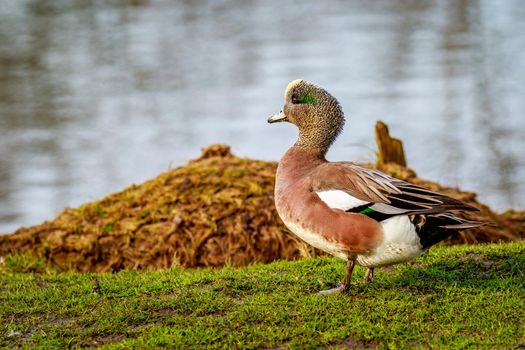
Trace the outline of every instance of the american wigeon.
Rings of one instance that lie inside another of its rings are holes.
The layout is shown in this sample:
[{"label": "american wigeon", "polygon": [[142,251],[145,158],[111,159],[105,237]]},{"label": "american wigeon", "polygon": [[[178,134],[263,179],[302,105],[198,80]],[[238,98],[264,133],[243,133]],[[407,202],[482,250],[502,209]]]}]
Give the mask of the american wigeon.
[{"label": "american wigeon", "polygon": [[341,106],[333,96],[319,86],[304,80],[296,80],[287,85],[283,110],[268,119],[269,123],[286,121],[295,124],[299,130],[298,140],[285,154],[279,163],[276,176],[275,203],[279,215],[287,227],[296,235],[311,245],[347,261],[346,274],[340,286],[324,292],[345,291],[349,290],[352,273],[355,263],[367,267],[365,282],[372,282],[374,268],[408,261],[421,255],[431,246],[454,234],[457,230],[479,226],[483,223],[462,219],[454,215],[450,211],[473,211],[477,209],[455,199],[389,176],[379,171],[363,167],[351,162],[327,162],[325,154],[343,128],[344,116]]}]

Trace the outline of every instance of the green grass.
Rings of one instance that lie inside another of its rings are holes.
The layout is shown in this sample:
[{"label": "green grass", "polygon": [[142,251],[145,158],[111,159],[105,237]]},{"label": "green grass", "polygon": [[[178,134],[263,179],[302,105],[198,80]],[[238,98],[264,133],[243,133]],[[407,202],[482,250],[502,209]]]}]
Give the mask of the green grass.
[{"label": "green grass", "polygon": [[238,268],[184,270],[179,268],[150,272],[125,271],[113,274],[54,273],[46,270],[46,266],[33,259],[6,257],[0,276],[0,347],[38,347],[42,348],[91,347],[122,348],[126,347],[213,348],[331,348],[344,347],[415,348],[469,348],[508,349],[525,347],[524,327],[525,293],[525,242],[507,244],[435,248],[414,263],[401,265],[389,270],[378,270],[373,285],[361,284],[364,269],[357,267],[354,277],[354,286],[351,294],[322,296],[314,294],[320,290],[336,286],[344,271],[344,262],[333,258],[320,258]]}]

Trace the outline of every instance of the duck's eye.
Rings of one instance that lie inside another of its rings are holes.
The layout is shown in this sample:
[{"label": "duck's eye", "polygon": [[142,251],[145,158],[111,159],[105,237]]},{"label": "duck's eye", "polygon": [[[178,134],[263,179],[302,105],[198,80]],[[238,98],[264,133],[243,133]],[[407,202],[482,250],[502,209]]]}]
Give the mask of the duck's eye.
[{"label": "duck's eye", "polygon": [[316,100],[314,96],[314,95],[308,93],[303,95],[299,95],[294,93],[291,98],[291,102],[294,104],[309,104],[314,105],[316,104]]}]

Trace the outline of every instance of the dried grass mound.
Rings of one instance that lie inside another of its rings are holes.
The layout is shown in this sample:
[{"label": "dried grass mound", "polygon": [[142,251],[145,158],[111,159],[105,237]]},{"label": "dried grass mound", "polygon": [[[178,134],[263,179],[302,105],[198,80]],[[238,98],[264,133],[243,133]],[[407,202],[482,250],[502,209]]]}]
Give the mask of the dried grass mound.
[{"label": "dried grass mound", "polygon": [[[178,168],[170,170],[147,182],[126,189],[75,209],[66,209],[53,220],[36,226],[20,229],[11,235],[0,236],[0,255],[13,254],[29,254],[44,259],[58,269],[101,272],[125,269],[153,269],[179,265],[185,267],[233,265],[241,266],[257,262],[270,262],[277,259],[296,259],[318,253],[288,232],[275,211],[273,197],[276,163],[234,157],[227,145],[213,145],[204,149],[200,158]],[[441,186],[417,178],[412,170],[392,165],[381,168],[390,174],[463,200],[481,209],[480,213],[468,213],[468,218],[493,222],[495,226],[487,226],[462,232],[452,243],[470,243],[504,241],[519,239],[525,236],[525,213],[514,212],[510,215],[499,215],[477,202],[475,194]]]},{"label": "dried grass mound", "polygon": [[75,209],[66,209],[53,220],[34,227],[23,228],[9,236],[0,236],[0,255],[8,253],[29,253],[45,259],[60,269],[103,272],[124,269],[150,269],[168,267],[174,264],[179,264],[185,267],[230,265],[241,266],[257,262],[270,262],[277,259],[296,259],[301,257],[305,245],[292,235],[287,233],[274,208],[273,199],[274,176],[276,169],[276,163],[234,157],[227,145],[213,145],[204,149],[200,158],[176,169],[170,170],[140,185],[134,185],[122,191]]}]

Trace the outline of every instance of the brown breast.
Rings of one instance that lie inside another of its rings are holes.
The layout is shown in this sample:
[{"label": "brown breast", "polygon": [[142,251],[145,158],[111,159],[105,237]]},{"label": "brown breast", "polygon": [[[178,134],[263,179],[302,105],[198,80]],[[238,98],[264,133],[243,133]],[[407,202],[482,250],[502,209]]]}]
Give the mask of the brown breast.
[{"label": "brown breast", "polygon": [[285,222],[291,222],[305,229],[320,235],[325,239],[339,244],[350,253],[366,253],[379,244],[383,237],[381,225],[376,221],[364,215],[346,212],[328,207],[317,195],[312,189],[312,180],[311,175],[317,166],[325,162],[324,154],[294,146],[285,155],[279,163],[276,177],[275,202],[278,213]]}]

